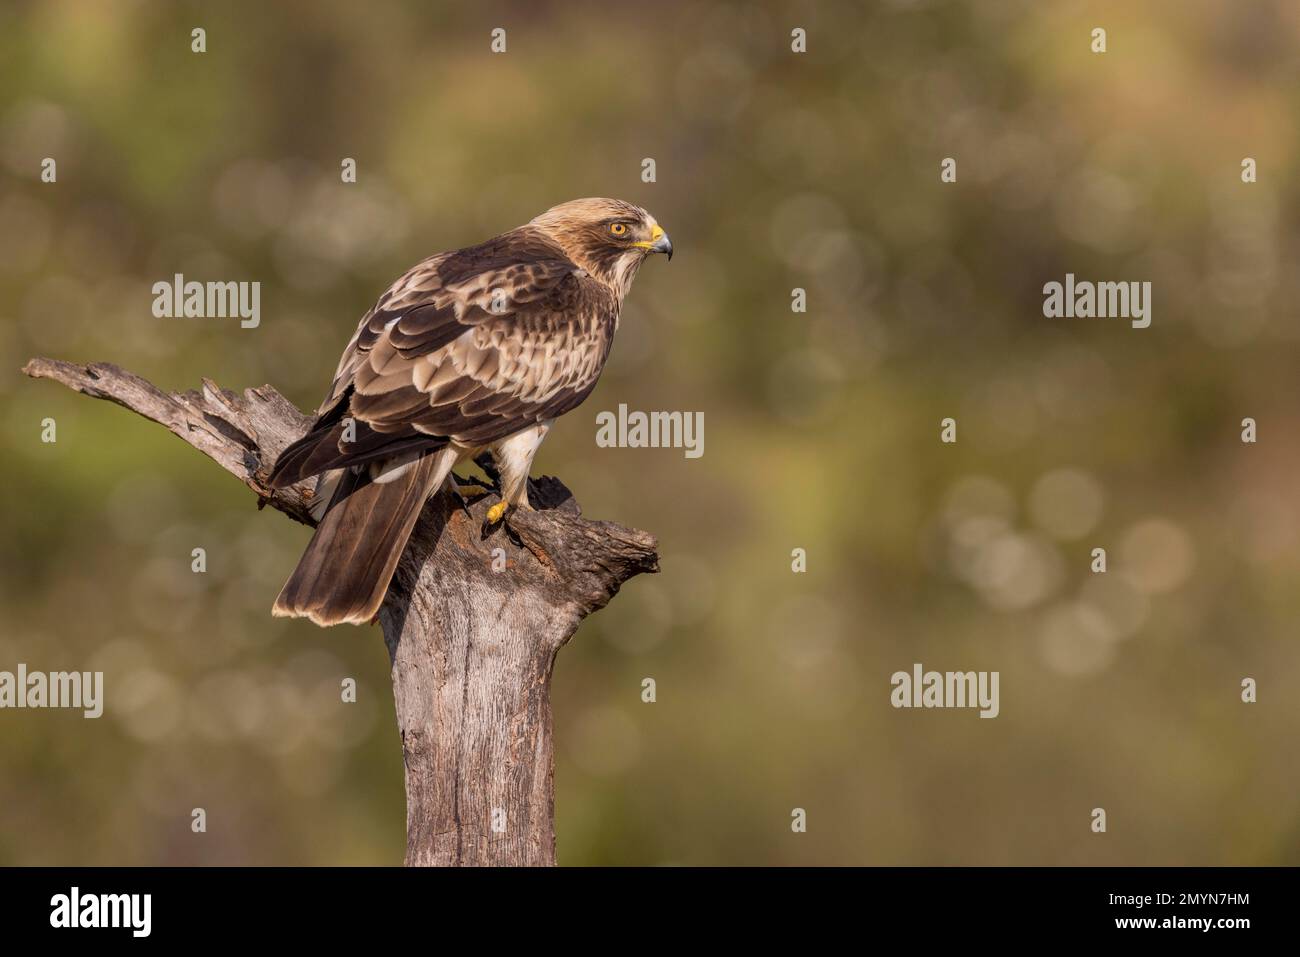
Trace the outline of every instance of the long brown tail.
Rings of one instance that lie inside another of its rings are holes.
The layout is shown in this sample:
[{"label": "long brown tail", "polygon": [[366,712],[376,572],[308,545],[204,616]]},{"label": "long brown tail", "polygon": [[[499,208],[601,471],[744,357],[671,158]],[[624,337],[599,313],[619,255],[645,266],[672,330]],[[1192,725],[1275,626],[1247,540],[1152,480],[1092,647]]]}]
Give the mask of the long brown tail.
[{"label": "long brown tail", "polygon": [[388,482],[373,482],[363,469],[360,475],[345,473],[321,522],[297,566],[275,602],[271,613],[278,617],[306,617],[322,627],[343,623],[368,624],[376,615],[423,504],[444,479],[454,463],[454,455],[445,450],[426,455]]}]

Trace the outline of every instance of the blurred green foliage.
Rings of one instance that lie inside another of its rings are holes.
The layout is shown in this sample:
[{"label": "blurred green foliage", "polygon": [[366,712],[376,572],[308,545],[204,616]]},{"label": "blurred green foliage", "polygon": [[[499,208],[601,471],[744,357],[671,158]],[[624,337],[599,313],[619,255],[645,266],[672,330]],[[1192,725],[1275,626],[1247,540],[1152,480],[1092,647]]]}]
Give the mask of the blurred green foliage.
[{"label": "blurred green foliage", "polygon": [[[482,240],[568,198],[607,194],[645,205],[671,233],[677,257],[647,264],[631,293],[611,362],[595,395],[554,430],[537,468],[564,477],[589,513],[658,533],[664,573],[634,581],[561,652],[555,675],[558,842],[561,863],[1300,864],[1300,771],[1296,764],[1300,542],[1296,272],[1300,9],[1282,0],[1121,2],[636,3],[48,2],[0,4],[0,390],[6,470],[0,668],[105,670],[109,707],[98,722],[65,712],[0,712],[0,864],[398,863],[404,840],[401,758],[379,632],[272,620],[268,609],[308,535],[156,426],[17,372],[30,355],[116,362],[170,389],[272,383],[305,409],[316,406],[358,318],[391,280],[424,255]],[[1001,671],[1001,715],[891,709],[889,675],[912,666]],[[153,318],[150,287],[174,275],[262,282],[262,324]],[[1064,277],[1153,282],[1153,325],[1043,318],[1041,286]],[[596,448],[594,414],[618,406],[704,411],[706,452]],[[339,705],[343,676],[358,678],[360,702]],[[1109,834],[1089,833],[1089,812],[1108,810]],[[955,446],[938,442],[945,415],[960,423]],[[792,27],[808,29],[808,54],[790,53]],[[190,834],[192,807],[208,810],[208,834]],[[1238,700],[1244,676],[1259,680],[1258,704]],[[358,184],[339,183],[342,158],[357,159]],[[1259,421],[1258,444],[1239,441],[1244,416]],[[1089,52],[1093,27],[1108,29],[1108,53]],[[808,289],[808,313],[791,313],[791,288]],[[207,549],[208,573],[190,573],[191,548]],[[507,28],[507,53],[489,53],[489,32]],[[1088,572],[1097,546],[1110,554],[1106,576]],[[958,182],[939,182],[942,158],[957,158]],[[58,183],[39,182],[45,156],[58,159]],[[1259,183],[1240,182],[1245,156],[1259,161]],[[794,807],[808,810],[808,833],[790,833]],[[658,702],[640,703],[643,677],[657,679]],[[791,573],[791,549],[807,549],[808,572]],[[39,441],[44,417],[58,421],[58,443]],[[189,51],[193,27],[207,30],[207,53]],[[658,182],[641,183],[642,158],[656,158]]]}]

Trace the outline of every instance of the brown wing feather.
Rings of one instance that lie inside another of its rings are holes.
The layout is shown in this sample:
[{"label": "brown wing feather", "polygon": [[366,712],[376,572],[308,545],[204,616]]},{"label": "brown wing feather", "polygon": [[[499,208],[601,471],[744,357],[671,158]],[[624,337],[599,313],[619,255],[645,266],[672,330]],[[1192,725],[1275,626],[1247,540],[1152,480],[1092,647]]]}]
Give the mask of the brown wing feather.
[{"label": "brown wing feather", "polygon": [[[484,446],[575,408],[594,388],[607,356],[617,322],[618,302],[613,292],[571,262],[554,242],[527,225],[481,245],[427,259],[395,282],[363,319],[339,363],[334,381],[309,434],[283,453],[272,474],[273,486],[289,485],[322,470],[358,464],[400,451],[441,448],[447,445]],[[356,423],[356,442],[342,443],[344,415]]]}]

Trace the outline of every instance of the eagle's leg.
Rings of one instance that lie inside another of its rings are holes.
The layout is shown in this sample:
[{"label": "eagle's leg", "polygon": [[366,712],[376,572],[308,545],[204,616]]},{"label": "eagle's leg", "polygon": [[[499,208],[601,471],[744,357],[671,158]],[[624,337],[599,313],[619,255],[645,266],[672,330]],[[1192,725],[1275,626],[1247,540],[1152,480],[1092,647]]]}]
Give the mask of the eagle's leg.
[{"label": "eagle's leg", "polygon": [[495,524],[503,519],[510,507],[531,511],[528,495],[528,478],[534,456],[549,430],[550,420],[521,431],[496,444],[491,451],[499,478],[498,483],[501,500],[487,511],[488,524]]}]

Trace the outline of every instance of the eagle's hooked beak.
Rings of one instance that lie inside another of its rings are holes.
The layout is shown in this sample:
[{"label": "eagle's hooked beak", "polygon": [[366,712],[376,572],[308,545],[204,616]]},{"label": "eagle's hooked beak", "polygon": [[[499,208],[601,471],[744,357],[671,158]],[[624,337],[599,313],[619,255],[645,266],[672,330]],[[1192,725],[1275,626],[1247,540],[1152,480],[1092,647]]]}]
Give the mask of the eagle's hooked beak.
[{"label": "eagle's hooked beak", "polygon": [[652,227],[650,242],[639,242],[634,245],[648,250],[652,253],[664,253],[670,261],[673,253],[673,246],[665,231],[657,224]]}]

